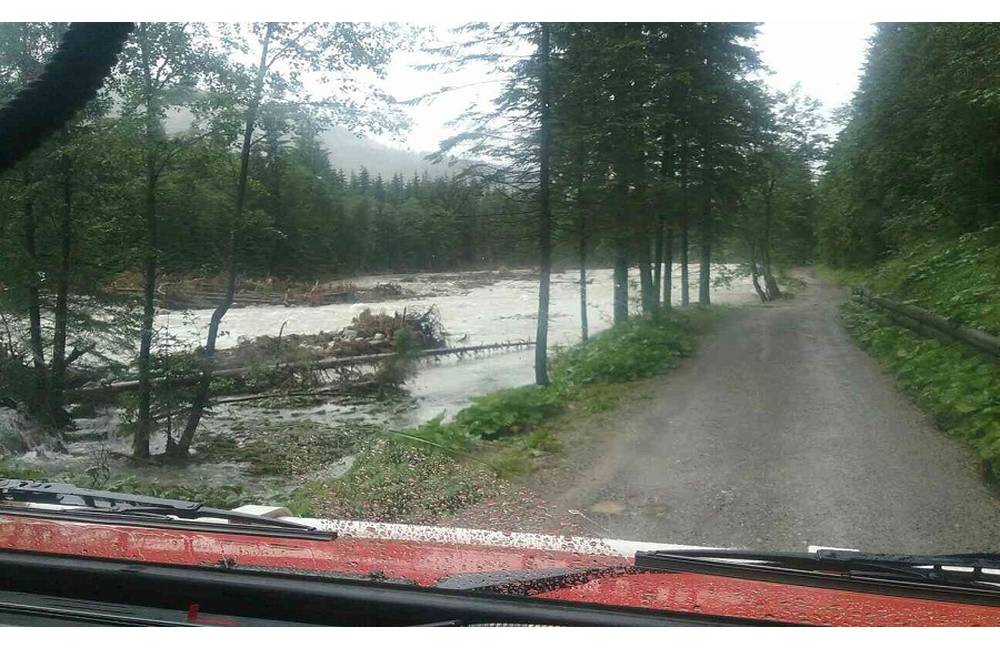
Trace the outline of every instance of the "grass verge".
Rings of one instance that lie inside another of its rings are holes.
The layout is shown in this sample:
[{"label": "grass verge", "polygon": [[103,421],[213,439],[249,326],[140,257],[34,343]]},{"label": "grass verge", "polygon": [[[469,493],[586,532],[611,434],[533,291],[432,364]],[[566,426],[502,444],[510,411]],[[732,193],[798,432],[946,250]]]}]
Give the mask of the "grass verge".
[{"label": "grass verge", "polygon": [[934,417],[938,427],[958,437],[974,448],[982,460],[984,476],[995,481],[1000,480],[1000,366],[955,344],[949,345],[934,339],[920,338],[904,328],[894,325],[874,309],[849,301],[841,307],[841,315],[848,329],[859,344],[895,374],[898,384],[921,408]]}]

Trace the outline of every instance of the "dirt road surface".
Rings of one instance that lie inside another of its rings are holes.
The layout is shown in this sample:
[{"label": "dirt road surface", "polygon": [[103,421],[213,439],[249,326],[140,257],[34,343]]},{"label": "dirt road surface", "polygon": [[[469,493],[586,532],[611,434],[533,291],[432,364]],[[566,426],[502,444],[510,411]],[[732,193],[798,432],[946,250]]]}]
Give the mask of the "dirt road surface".
[{"label": "dirt road surface", "polygon": [[637,388],[650,394],[584,426],[558,466],[540,474],[532,488],[562,516],[569,512],[583,524],[587,534],[629,539],[768,550],[803,550],[810,544],[888,552],[1000,551],[1000,498],[980,477],[975,456],[968,448],[940,431],[896,387],[892,378],[852,342],[838,319],[837,305],[846,296],[812,276],[794,299],[738,310],[701,341],[697,354],[668,375],[644,382]]}]

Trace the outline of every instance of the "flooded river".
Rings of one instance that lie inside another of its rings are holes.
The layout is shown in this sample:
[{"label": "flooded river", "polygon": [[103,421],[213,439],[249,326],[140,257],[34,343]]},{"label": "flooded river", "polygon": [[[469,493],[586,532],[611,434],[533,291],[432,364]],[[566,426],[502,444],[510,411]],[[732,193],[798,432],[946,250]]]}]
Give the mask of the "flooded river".
[{"label": "flooded river", "polygon": [[[530,270],[483,272],[366,276],[351,281],[361,289],[381,283],[398,283],[415,296],[407,299],[310,307],[259,306],[231,309],[223,322],[219,348],[234,346],[243,338],[292,333],[307,334],[342,330],[360,311],[424,311],[437,308],[451,346],[535,339],[538,276]],[[219,404],[203,422],[202,432],[237,439],[271,436],[272,432],[290,428],[348,429],[372,425],[404,428],[440,415],[450,416],[483,394],[534,382],[533,349],[463,357],[441,357],[425,362],[403,388],[408,397],[393,403],[366,399],[304,404],[298,408],[265,406],[257,403]],[[129,436],[118,435],[119,411],[112,406],[88,418],[79,418],[67,454],[30,452],[20,460],[65,471],[108,462],[116,474],[133,473],[148,480],[195,481],[220,485],[238,485],[258,493],[269,485],[277,490],[281,480],[247,475],[239,464],[224,462],[202,462],[183,467],[131,467],[124,459],[130,452]],[[552,277],[550,340],[552,349],[577,343],[580,338],[578,273],[557,273]],[[156,326],[167,330],[180,346],[193,348],[203,340],[212,310],[161,311]],[[590,333],[598,333],[612,325],[612,270],[600,269],[589,272],[588,311]],[[727,286],[713,287],[712,296],[714,303],[739,304],[757,300],[748,278],[737,278]],[[338,461],[320,469],[323,476],[344,472],[351,463]],[[152,454],[165,451],[165,433],[157,432],[150,441]],[[691,267],[691,297],[697,297],[697,266]],[[674,273],[674,302],[679,303],[680,272]],[[632,309],[637,311],[638,287],[631,289]],[[638,277],[634,273],[629,284],[638,285]]]},{"label": "flooded river", "polygon": [[[257,306],[230,310],[223,323],[224,334],[218,341],[219,348],[234,346],[240,339],[275,334],[279,332],[307,334],[344,329],[360,311],[423,311],[436,306],[447,332],[449,345],[469,345],[535,338],[538,276],[530,270],[515,271],[367,276],[351,281],[360,288],[390,282],[399,284],[419,297],[372,303],[339,304],[314,307]],[[414,407],[398,415],[401,424],[413,424],[443,413],[449,414],[467,405],[474,396],[533,382],[533,351],[524,350],[463,359],[448,357],[429,363],[405,386],[414,398]],[[580,340],[579,287],[577,271],[552,275],[549,341],[552,346],[572,345]],[[591,334],[610,327],[613,285],[611,268],[589,271],[588,298],[588,317]],[[157,326],[166,327],[181,342],[194,346],[203,339],[211,314],[211,309],[185,312],[163,312]],[[712,287],[713,303],[740,304],[757,300],[748,277],[734,279],[728,287]],[[674,267],[674,304],[680,304],[680,270]],[[697,264],[690,269],[692,298],[697,298]],[[638,275],[635,270],[629,282],[638,284]],[[632,291],[632,299],[638,299],[637,290]]]}]

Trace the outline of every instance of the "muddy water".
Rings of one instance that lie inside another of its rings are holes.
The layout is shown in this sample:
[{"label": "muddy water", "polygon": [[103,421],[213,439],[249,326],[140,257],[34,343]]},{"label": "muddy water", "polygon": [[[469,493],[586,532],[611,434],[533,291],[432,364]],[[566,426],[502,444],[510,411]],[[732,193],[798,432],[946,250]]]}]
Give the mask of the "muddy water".
[{"label": "muddy water", "polygon": [[[252,338],[263,335],[275,335],[284,327],[284,333],[312,333],[338,330],[349,325],[352,318],[365,309],[375,311],[423,311],[436,306],[447,331],[449,345],[466,345],[535,338],[538,275],[526,270],[491,273],[387,275],[358,278],[352,282],[362,287],[384,282],[397,282],[419,297],[382,302],[303,307],[252,307],[230,310],[222,326],[225,333],[217,344],[222,348],[235,345],[241,337]],[[441,413],[450,414],[468,404],[471,397],[532,382],[534,377],[531,350],[460,359],[446,358],[430,363],[405,386],[415,399],[414,408],[396,418],[403,424],[417,423]],[[554,274],[551,287],[550,345],[574,345],[580,338],[578,273],[574,271]],[[613,286],[611,269],[589,271],[588,298],[588,317],[591,334],[610,327]],[[179,341],[194,346],[203,339],[212,310],[196,310],[188,313],[162,313],[157,325],[166,326]],[[738,304],[756,300],[751,283],[746,277],[734,280],[728,287],[713,287],[712,296],[715,303]],[[674,304],[680,304],[680,271],[674,267]],[[690,269],[692,298],[697,296],[697,264]],[[638,272],[633,272],[629,283],[638,284]]]}]

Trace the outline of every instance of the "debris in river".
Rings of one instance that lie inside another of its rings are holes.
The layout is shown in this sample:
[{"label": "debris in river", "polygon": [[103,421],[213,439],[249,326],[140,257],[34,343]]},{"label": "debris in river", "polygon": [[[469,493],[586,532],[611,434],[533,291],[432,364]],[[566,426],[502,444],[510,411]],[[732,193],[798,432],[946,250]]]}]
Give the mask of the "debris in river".
[{"label": "debris in river", "polygon": [[415,293],[394,282],[387,282],[383,283],[379,283],[370,288],[361,290],[359,296],[361,301],[380,301],[392,299],[398,299],[414,297]]},{"label": "debris in river", "polygon": [[[414,297],[414,293],[397,282],[383,282],[367,288],[361,288],[350,282],[304,282],[282,281],[268,277],[259,279],[241,278],[237,280],[233,308],[264,305],[313,306],[358,302],[373,302]],[[221,276],[185,278],[164,277],[157,288],[157,296],[160,306],[167,309],[205,309],[214,307],[223,296],[226,286],[226,278]],[[117,277],[107,288],[112,293],[136,296],[142,296],[142,278],[133,272]]]},{"label": "debris in river", "polygon": [[398,332],[406,328],[414,337],[413,343],[420,349],[443,347],[445,343],[444,328],[436,308],[432,307],[423,312],[411,311],[395,312],[391,315],[385,312],[374,313],[367,309],[355,316],[349,329],[355,331],[360,338],[372,341],[379,335],[378,341],[393,341]]}]

